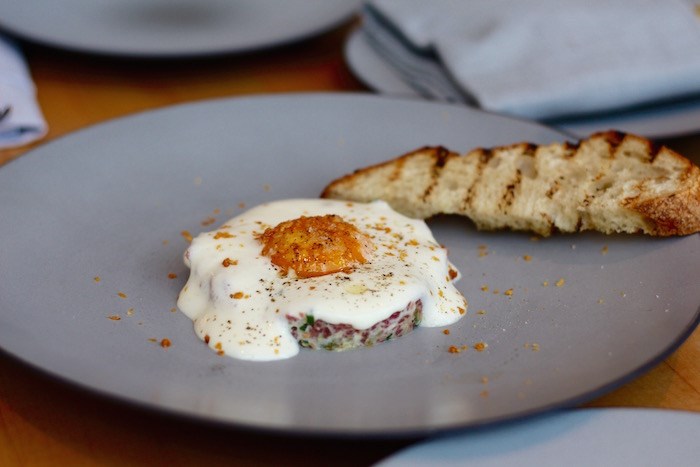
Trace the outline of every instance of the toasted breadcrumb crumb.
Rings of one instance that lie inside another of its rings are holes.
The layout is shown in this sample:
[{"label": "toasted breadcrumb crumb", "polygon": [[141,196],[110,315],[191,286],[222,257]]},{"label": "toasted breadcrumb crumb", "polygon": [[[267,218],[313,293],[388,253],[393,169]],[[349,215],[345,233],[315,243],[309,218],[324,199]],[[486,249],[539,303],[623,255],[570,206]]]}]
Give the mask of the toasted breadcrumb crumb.
[{"label": "toasted breadcrumb crumb", "polygon": [[168,273],[167,277],[169,278],[167,279],[175,279],[177,278],[177,274],[170,272],[172,273]]},{"label": "toasted breadcrumb crumb", "polygon": [[560,287],[564,286],[565,282],[565,279],[561,278],[555,283],[556,287]]},{"label": "toasted breadcrumb crumb", "polygon": [[193,238],[191,234],[188,230],[185,230],[181,231],[181,236],[188,242],[192,242]]},{"label": "toasted breadcrumb crumb", "polygon": [[475,344],[474,344],[473,348],[477,351],[480,352],[484,351],[488,346],[489,345],[484,342],[479,342]]},{"label": "toasted breadcrumb crumb", "polygon": [[214,236],[213,238],[216,240],[223,238],[232,238],[235,236],[230,233],[225,231],[218,231]]},{"label": "toasted breadcrumb crumb", "polygon": [[238,262],[237,260],[233,260],[229,258],[225,258],[222,262],[222,266],[224,267],[228,267],[234,265],[234,266],[238,264]]},{"label": "toasted breadcrumb crumb", "polygon": [[160,342],[160,346],[164,348],[167,348],[171,346],[172,345],[170,340],[167,338],[163,338]]},{"label": "toasted breadcrumb crumb", "polygon": [[608,253],[609,249],[607,245],[604,245],[601,249],[601,253],[602,255],[606,255]]},{"label": "toasted breadcrumb crumb", "polygon": [[120,298],[125,299],[127,298],[127,295],[124,293],[120,291],[120,292],[117,293],[117,294]]},{"label": "toasted breadcrumb crumb", "polygon": [[527,254],[526,255],[522,255],[524,256],[522,257],[524,261],[529,262],[532,260],[532,256],[531,256]]},{"label": "toasted breadcrumb crumb", "polygon": [[450,334],[450,330],[449,329],[445,329],[441,332],[443,332],[443,334],[448,335]]},{"label": "toasted breadcrumb crumb", "polygon": [[102,279],[98,276],[96,276],[93,278],[94,282],[99,283],[101,280]]},{"label": "toasted breadcrumb crumb", "polygon": [[121,317],[117,315],[110,315],[112,316],[108,316],[108,319],[115,321],[117,321],[121,320]]}]

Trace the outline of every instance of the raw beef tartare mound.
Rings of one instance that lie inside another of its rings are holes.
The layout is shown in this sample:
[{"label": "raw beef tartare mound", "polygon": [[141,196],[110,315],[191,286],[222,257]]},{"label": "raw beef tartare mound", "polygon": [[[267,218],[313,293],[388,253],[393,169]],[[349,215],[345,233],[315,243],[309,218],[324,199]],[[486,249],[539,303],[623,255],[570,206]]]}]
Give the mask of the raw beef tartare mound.
[{"label": "raw beef tartare mound", "polygon": [[410,303],[405,309],[397,311],[387,318],[366,329],[358,329],[349,324],[333,324],[320,319],[315,319],[311,314],[303,314],[297,317],[289,315],[286,316],[292,334],[302,347],[313,349],[320,349],[340,351],[363,346],[371,346],[407,334],[420,324],[422,317],[422,302],[418,300]]}]

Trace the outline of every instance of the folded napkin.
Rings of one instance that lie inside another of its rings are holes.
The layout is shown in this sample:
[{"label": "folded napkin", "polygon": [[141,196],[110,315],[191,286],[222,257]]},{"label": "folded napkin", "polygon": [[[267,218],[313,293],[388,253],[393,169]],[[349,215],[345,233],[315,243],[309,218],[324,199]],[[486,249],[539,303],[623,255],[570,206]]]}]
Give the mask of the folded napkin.
[{"label": "folded napkin", "polygon": [[406,42],[418,55],[434,57],[457,85],[484,109],[538,119],[597,113],[686,96],[700,93],[700,19],[692,0],[431,0],[369,0],[366,12],[381,19],[372,23],[382,25]]},{"label": "folded napkin", "polygon": [[36,100],[36,90],[30,74],[19,48],[9,40],[0,37],[0,149],[23,145],[43,137],[47,131],[47,126]]}]

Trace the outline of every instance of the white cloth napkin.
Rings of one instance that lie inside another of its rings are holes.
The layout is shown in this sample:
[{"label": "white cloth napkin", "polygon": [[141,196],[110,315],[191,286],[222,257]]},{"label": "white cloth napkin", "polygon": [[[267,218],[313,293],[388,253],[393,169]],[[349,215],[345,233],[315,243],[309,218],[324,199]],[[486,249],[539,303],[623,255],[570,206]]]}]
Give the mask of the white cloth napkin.
[{"label": "white cloth napkin", "polygon": [[36,99],[36,90],[29,71],[19,48],[9,40],[0,37],[0,116],[9,108],[5,116],[0,119],[0,149],[18,146],[34,141],[46,135],[48,129]]},{"label": "white cloth napkin", "polygon": [[692,0],[369,0],[369,8],[393,26],[413,47],[423,51],[434,51],[444,67],[463,90],[477,101],[480,107],[493,111],[540,119],[597,113],[700,93],[700,21]]}]

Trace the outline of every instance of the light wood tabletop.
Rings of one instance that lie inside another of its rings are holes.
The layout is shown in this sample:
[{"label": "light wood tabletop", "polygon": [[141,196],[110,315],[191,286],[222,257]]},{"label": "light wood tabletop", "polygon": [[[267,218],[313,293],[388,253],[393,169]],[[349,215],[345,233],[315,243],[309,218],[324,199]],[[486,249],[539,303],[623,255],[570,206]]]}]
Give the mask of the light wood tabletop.
[{"label": "light wood tabletop", "polygon": [[[87,392],[43,374],[0,352],[0,466],[29,465],[292,465],[312,463],[324,464],[332,458],[337,465],[368,465],[417,440],[310,439],[241,431],[198,423],[127,405]],[[40,106],[51,129],[44,140],[27,147],[0,151],[1,165],[46,142],[94,124],[136,112],[194,100],[255,94],[306,91],[362,92],[368,90],[351,74],[344,61],[342,52],[345,39],[355,24],[350,22],[318,37],[276,49],[235,56],[223,56],[192,60],[133,60],[82,55],[26,44],[24,51],[37,87]],[[596,407],[648,407],[700,412],[700,330],[696,329],[686,342],[661,363],[643,375],[612,392],[587,404]],[[700,163],[700,137],[699,133],[659,141]]]}]

